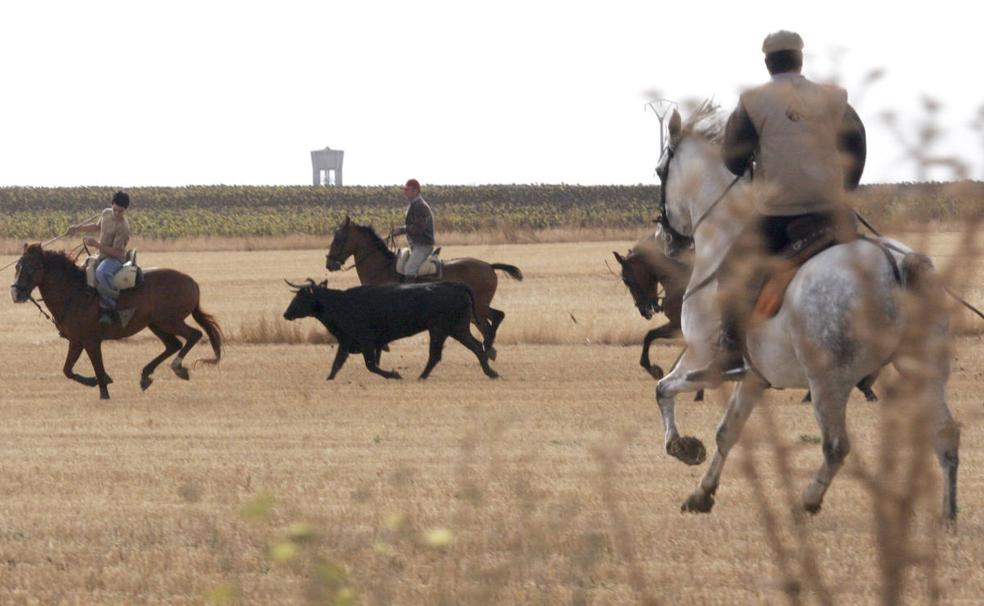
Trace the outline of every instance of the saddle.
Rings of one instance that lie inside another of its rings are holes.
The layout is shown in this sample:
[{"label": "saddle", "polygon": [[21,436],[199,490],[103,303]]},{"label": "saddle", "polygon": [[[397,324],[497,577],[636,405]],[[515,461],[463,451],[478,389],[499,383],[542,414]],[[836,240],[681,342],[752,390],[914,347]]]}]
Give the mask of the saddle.
[{"label": "saddle", "polygon": [[[119,290],[125,290],[137,287],[143,283],[143,270],[137,266],[137,250],[131,250],[127,252],[125,262],[121,268],[115,275],[113,279],[113,287]],[[98,262],[98,256],[88,256],[84,264],[86,275],[86,281],[88,286],[94,289],[97,288],[96,273]]]},{"label": "saddle", "polygon": [[[437,247],[433,251],[423,263],[420,268],[417,275],[418,278],[428,278],[441,279],[443,272],[443,261],[438,257],[442,247]],[[401,248],[397,251],[396,268],[396,272],[401,276],[405,275],[404,271],[412,251],[408,248]]]},{"label": "saddle", "polygon": [[815,256],[838,242],[832,229],[828,228],[809,233],[796,239],[784,250],[780,253],[780,266],[767,277],[757,297],[750,321],[750,325],[755,326],[777,315],[781,309],[786,290],[801,266]]}]

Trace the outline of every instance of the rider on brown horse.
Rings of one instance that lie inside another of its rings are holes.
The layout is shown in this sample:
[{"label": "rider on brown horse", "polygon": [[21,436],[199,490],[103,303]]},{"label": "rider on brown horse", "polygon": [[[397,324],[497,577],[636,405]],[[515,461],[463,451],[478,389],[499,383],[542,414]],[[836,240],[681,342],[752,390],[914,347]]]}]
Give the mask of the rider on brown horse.
[{"label": "rider on brown horse", "polygon": [[129,194],[119,191],[114,194],[111,207],[103,210],[99,222],[94,224],[73,225],[68,228],[66,235],[73,235],[77,233],[99,233],[99,238],[85,237],[84,241],[86,245],[94,248],[99,252],[96,273],[97,287],[100,297],[100,315],[99,322],[105,326],[113,323],[120,291],[113,284],[113,278],[122,267],[126,256],[126,248],[130,235],[130,228],[128,220],[125,215],[130,203]]},{"label": "rider on brown horse", "polygon": [[401,282],[414,282],[422,265],[433,252],[435,244],[433,215],[430,207],[421,194],[420,183],[415,179],[409,179],[403,187],[404,196],[410,201],[405,213],[405,225],[393,227],[389,235],[391,239],[396,236],[405,234],[409,243],[411,252],[403,271]]}]

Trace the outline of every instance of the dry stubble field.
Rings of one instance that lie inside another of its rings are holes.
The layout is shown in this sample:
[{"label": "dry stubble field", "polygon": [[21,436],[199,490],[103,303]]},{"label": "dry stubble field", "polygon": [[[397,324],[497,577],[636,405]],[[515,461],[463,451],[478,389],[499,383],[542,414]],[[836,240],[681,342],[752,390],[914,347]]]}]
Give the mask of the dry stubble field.
[{"label": "dry stubble field", "polygon": [[[60,375],[66,345],[31,305],[2,304],[0,438],[0,604],[126,604],[455,603],[460,604],[781,603],[797,593],[788,591],[742,461],[756,461],[769,500],[782,515],[783,494],[774,458],[763,444],[763,418],[776,422],[775,440],[788,448],[798,491],[821,460],[817,428],[798,391],[773,392],[750,421],[744,440],[731,457],[712,515],[683,515],[678,508],[703,472],[664,455],[653,381],[637,366],[638,346],[607,345],[637,341],[648,327],[601,261],[625,243],[447,247],[445,256],[467,255],[519,265],[528,278],[520,284],[502,277],[497,306],[506,311],[495,383],[485,378],[471,355],[450,340],[443,360],[427,383],[414,381],[427,356],[419,337],[395,345],[382,363],[409,378],[391,383],[371,374],[353,357],[332,384],[324,380],[332,352],[324,345],[247,345],[235,342],[242,328],[282,312],[291,297],[280,279],[323,278],[323,251],[228,253],[144,253],[142,264],[180,268],[201,281],[205,309],[217,315],[230,339],[218,369],[202,368],[185,384],[162,365],[148,393],[137,387],[139,370],[160,348],[147,336],[106,347],[107,368],[115,380],[110,403]],[[984,597],[984,459],[981,392],[984,352],[979,334],[959,337],[950,394],[951,407],[963,424],[959,531],[938,536],[933,530],[939,503],[938,469],[914,531],[920,549],[936,551],[934,582],[919,568],[906,587],[913,603],[925,602],[936,585],[944,603],[979,603]],[[849,463],[827,496],[824,511],[802,525],[823,573],[822,582],[840,605],[873,603],[881,590],[870,493],[851,476]],[[854,397],[849,414],[855,459],[873,462],[879,440],[879,407]],[[678,424],[711,447],[726,393],[720,390],[703,403],[678,402]],[[948,263],[954,237],[938,237],[927,245],[939,263]],[[668,367],[679,346],[656,345],[653,359]],[[355,275],[331,275],[334,285],[351,285]],[[795,546],[789,526],[780,528],[778,539]],[[188,359],[211,355],[202,345]],[[967,281],[981,284],[979,269]]]}]

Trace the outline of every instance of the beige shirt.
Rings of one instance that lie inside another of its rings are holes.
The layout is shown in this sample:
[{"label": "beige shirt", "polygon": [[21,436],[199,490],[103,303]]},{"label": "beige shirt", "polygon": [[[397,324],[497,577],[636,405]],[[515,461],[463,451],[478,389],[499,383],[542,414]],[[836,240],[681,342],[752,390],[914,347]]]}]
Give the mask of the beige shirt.
[{"label": "beige shirt", "polygon": [[[106,208],[102,213],[98,224],[100,228],[99,242],[101,246],[111,247],[125,252],[130,235],[130,230],[128,221],[125,215],[120,222],[115,218],[112,208]],[[105,259],[108,255],[101,253],[99,256],[100,260]]]},{"label": "beige shirt", "polygon": [[762,214],[788,216],[829,210],[838,204],[843,193],[844,160],[838,149],[838,134],[847,109],[847,93],[839,87],[814,83],[799,74],[783,74],[766,84],[748,91],[741,96],[741,102],[759,136],[755,178],[770,183],[769,193],[757,201],[757,208]]}]

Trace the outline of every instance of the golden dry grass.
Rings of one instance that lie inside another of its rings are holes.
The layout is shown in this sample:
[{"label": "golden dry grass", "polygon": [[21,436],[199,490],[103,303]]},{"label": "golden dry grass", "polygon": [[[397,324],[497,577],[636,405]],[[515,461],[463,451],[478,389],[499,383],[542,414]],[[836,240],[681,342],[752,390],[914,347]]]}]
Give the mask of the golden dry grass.
[{"label": "golden dry grass", "polygon": [[[31,306],[0,305],[2,371],[0,501],[0,603],[287,604],[309,601],[378,604],[551,604],[670,603],[781,603],[789,600],[742,462],[752,455],[768,500],[781,511],[784,495],[767,437],[790,449],[787,461],[800,491],[821,460],[816,423],[796,391],[773,392],[754,416],[726,471],[712,515],[682,515],[678,506],[695,485],[703,468],[685,466],[662,453],[662,432],[651,379],[637,366],[638,348],[598,344],[638,341],[648,327],[602,262],[613,248],[624,252],[630,241],[597,243],[448,247],[445,256],[467,255],[519,265],[528,279],[520,284],[502,277],[496,305],[508,313],[500,333],[499,382],[485,379],[473,357],[452,341],[429,381],[386,382],[351,358],[334,383],[323,381],[332,353],[326,345],[229,345],[220,368],[194,371],[191,383],[181,382],[163,366],[148,393],[137,386],[140,367],[161,348],[146,336],[106,347],[106,366],[115,379],[110,403],[60,375],[66,345]],[[851,474],[851,460],[875,461],[881,409],[854,396],[848,417],[854,449],[818,516],[804,522],[826,583],[839,605],[877,602],[880,582],[871,495]],[[984,380],[984,344],[979,334],[959,338],[949,392],[951,407],[963,426],[959,530],[939,537],[935,570],[944,603],[975,603],[984,593],[984,490],[981,385]],[[291,298],[281,279],[323,278],[323,250],[251,253],[159,253],[144,255],[143,264],[177,267],[201,280],[205,308],[216,315],[233,337],[255,318],[275,318]],[[705,403],[678,402],[678,424],[711,447],[725,393],[713,392]],[[427,348],[420,337],[395,344],[382,363],[412,378],[423,368]],[[928,508],[918,515],[916,546],[932,554],[939,474],[934,468]],[[931,585],[920,567],[906,586],[910,603],[927,602]],[[923,246],[942,265],[950,259],[953,237],[930,238]],[[984,301],[979,267],[962,287],[971,301]],[[677,344],[654,346],[654,359],[665,367],[677,356]],[[354,274],[330,275],[333,285],[352,285]],[[781,526],[780,539],[794,545],[791,527]],[[211,355],[203,346],[190,359]]]}]

